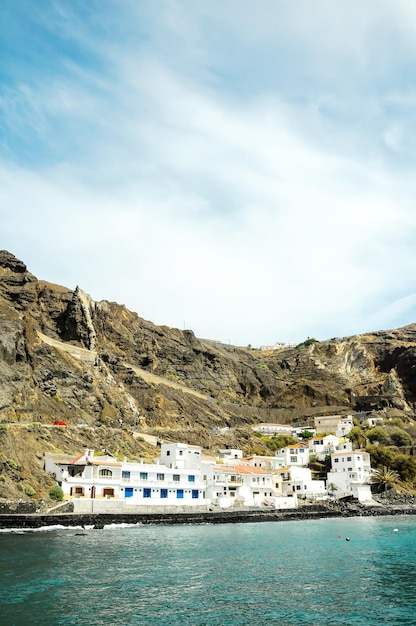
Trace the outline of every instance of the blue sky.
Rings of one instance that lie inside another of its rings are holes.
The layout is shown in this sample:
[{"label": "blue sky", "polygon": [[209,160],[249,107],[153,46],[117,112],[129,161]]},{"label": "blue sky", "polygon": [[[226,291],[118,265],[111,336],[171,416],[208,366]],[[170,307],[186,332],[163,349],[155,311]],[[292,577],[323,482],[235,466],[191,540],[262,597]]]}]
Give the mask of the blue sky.
[{"label": "blue sky", "polygon": [[41,0],[2,0],[0,7],[0,189],[1,247],[18,256],[37,277],[74,288],[77,284],[95,299],[116,301],[157,324],[193,329],[197,336],[244,345],[270,345],[277,341],[301,341],[309,335],[321,339],[416,323],[415,191],[416,119],[416,4],[411,0],[261,0],[227,0],[212,2],[189,0]]}]

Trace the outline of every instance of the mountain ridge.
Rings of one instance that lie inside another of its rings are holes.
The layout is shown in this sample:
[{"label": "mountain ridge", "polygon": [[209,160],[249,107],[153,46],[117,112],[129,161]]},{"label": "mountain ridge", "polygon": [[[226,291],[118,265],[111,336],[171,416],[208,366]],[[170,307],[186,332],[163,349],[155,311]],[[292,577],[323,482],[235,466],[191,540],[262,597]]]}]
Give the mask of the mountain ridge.
[{"label": "mountain ridge", "polygon": [[[35,452],[29,463],[36,463],[36,477],[42,482],[40,452],[52,449],[75,452],[83,445],[105,447],[111,445],[117,454],[152,456],[152,446],[131,436],[132,431],[199,444],[209,449],[225,445],[261,451],[261,443],[253,439],[251,426],[257,422],[286,422],[309,424],[313,415],[383,410],[412,420],[416,405],[416,325],[321,342],[311,339],[295,347],[261,351],[197,338],[193,331],[157,326],[117,303],[106,301],[95,302],[78,285],[74,290],[36,278],[21,261],[4,249],[0,254],[0,422],[6,427],[0,433],[3,456],[11,454],[12,424],[27,424],[37,434],[30,445]],[[58,419],[68,424],[67,436],[49,427],[50,440],[42,439],[42,432]],[[17,465],[29,471],[24,450],[20,449]],[[87,425],[85,430],[76,427],[79,423]],[[8,437],[10,446],[2,445]],[[7,478],[8,489],[14,487]]]}]

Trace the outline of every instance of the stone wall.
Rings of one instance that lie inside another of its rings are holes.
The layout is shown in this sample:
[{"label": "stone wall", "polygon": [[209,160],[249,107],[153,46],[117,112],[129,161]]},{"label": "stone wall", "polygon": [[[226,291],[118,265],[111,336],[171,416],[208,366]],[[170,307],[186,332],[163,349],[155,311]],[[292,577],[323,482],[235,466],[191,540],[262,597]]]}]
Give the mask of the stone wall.
[{"label": "stone wall", "polygon": [[37,509],[35,501],[26,501],[4,500],[0,500],[0,515],[27,514],[35,514]]}]

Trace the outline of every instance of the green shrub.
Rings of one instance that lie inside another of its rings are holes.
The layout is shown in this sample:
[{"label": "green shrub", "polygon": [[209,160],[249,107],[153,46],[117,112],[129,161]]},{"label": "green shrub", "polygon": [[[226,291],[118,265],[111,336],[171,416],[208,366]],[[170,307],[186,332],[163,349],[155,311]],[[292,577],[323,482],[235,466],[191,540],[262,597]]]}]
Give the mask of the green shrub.
[{"label": "green shrub", "polygon": [[25,484],[24,487],[24,493],[29,496],[31,496],[35,495],[36,491],[31,485],[27,484]]},{"label": "green shrub", "polygon": [[307,347],[314,344],[319,343],[320,343],[317,339],[308,337],[305,341],[295,346],[295,349],[299,349],[303,347]]},{"label": "green shrub", "polygon": [[366,447],[366,451],[370,454],[371,458],[371,464],[374,469],[376,469],[379,467],[384,466],[395,469],[393,465],[397,457],[397,453],[391,449],[387,447],[382,445],[368,444]]},{"label": "green shrub", "polygon": [[262,439],[266,445],[270,450],[274,452],[289,445],[293,445],[299,442],[293,437],[289,435],[282,434],[278,434],[271,437],[262,437]]},{"label": "green shrub", "polygon": [[8,459],[6,460],[7,466],[8,464],[11,469],[17,469],[18,466],[16,462],[12,459]]},{"label": "green shrub", "polygon": [[393,444],[399,447],[406,446],[411,446],[412,444],[412,439],[410,435],[405,431],[402,429],[396,429],[391,435],[391,440]]},{"label": "green shrub", "polygon": [[415,480],[416,476],[416,459],[406,454],[398,454],[392,464],[392,468],[399,473],[401,480],[410,482]]},{"label": "green shrub", "polygon": [[64,493],[62,489],[59,485],[55,485],[50,489],[49,494],[50,498],[56,501],[62,501],[64,498]]},{"label": "green shrub", "polygon": [[6,481],[6,477],[4,475],[0,475],[0,482],[4,482]]},{"label": "green shrub", "polygon": [[269,368],[267,364],[263,362],[260,362],[259,365],[260,368],[266,371],[269,371]]},{"label": "green shrub", "polygon": [[385,444],[389,442],[389,436],[385,429],[379,426],[375,426],[377,427],[372,428],[366,432],[367,439],[372,443],[376,441],[377,441],[382,444]]}]

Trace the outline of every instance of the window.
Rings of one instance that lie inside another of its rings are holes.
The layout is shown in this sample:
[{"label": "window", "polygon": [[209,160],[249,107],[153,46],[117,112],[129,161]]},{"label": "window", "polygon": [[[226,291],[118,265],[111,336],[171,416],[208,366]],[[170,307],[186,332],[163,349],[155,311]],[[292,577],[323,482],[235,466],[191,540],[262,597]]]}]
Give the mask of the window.
[{"label": "window", "polygon": [[182,456],[183,455],[183,451],[181,449],[179,452],[179,456]]},{"label": "window", "polygon": [[168,496],[168,490],[164,488],[163,487],[160,491],[160,497],[163,498],[167,498]]},{"label": "window", "polygon": [[130,478],[130,471],[122,471],[122,479],[125,480],[129,480]]},{"label": "window", "polygon": [[297,456],[291,456],[290,458],[290,462],[294,463],[297,462]]},{"label": "window", "polygon": [[103,491],[103,496],[106,497],[114,497],[114,489],[112,488],[104,488]]},{"label": "window", "polygon": [[301,490],[301,486],[299,485],[297,485],[296,488],[296,490],[300,491]]},{"label": "window", "polygon": [[99,476],[111,477],[112,475],[112,471],[108,469],[102,469],[100,470],[99,471]]},{"label": "window", "polygon": [[184,490],[182,489],[178,489],[177,492],[177,498],[179,499],[183,499],[184,497]]},{"label": "window", "polygon": [[164,473],[157,473],[157,480],[164,481],[165,477]]},{"label": "window", "polygon": [[348,458],[347,456],[347,460],[349,463],[352,459],[350,455]]},{"label": "window", "polygon": [[335,458],[334,461],[336,463],[340,462],[339,461],[339,458]]},{"label": "window", "polygon": [[353,471],[353,468],[352,467],[348,467],[348,471]]},{"label": "window", "polygon": [[192,499],[196,499],[199,498],[199,492],[196,488],[196,490],[192,490]]},{"label": "window", "polygon": [[174,474],[173,475],[173,481],[176,482],[180,482],[180,475]]},{"label": "window", "polygon": [[305,452],[305,450],[304,449],[300,449],[299,452],[300,454],[301,452],[301,454]]},{"label": "window", "polygon": [[190,482],[194,483],[195,481],[195,476],[193,475],[189,475],[188,478],[188,482]]},{"label": "window", "polygon": [[143,480],[147,480],[148,478],[148,473],[146,472],[140,472],[140,479]]},{"label": "window", "polygon": [[149,488],[144,488],[143,491],[143,497],[146,498],[151,498],[151,489]]},{"label": "window", "polygon": [[166,455],[169,456],[170,456],[170,450],[167,450]]}]

